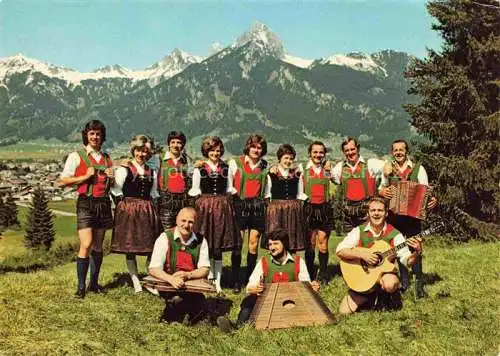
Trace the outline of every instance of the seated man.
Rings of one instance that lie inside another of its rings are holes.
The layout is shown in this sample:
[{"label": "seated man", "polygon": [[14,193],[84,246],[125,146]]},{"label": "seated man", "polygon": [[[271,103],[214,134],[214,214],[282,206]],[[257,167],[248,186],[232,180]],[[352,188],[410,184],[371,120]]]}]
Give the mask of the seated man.
[{"label": "seated man", "polygon": [[[243,299],[238,317],[235,325],[228,319],[222,316],[217,319],[217,324],[222,331],[229,332],[242,325],[249,319],[258,297],[265,290],[265,284],[272,283],[282,283],[298,281],[311,281],[306,265],[303,259],[298,256],[292,256],[288,249],[288,244],[289,238],[287,232],[281,228],[277,228],[267,236],[270,255],[261,258],[260,262],[256,266],[250,276],[246,290],[249,295]],[[311,282],[312,287],[315,291],[319,291],[320,285],[317,281]]]},{"label": "seated man", "polygon": [[[355,247],[369,247],[373,241],[382,239],[393,246],[403,243],[405,239],[402,234],[390,225],[386,223],[388,213],[385,201],[381,198],[372,198],[368,204],[368,222],[357,227],[352,230],[337,247],[336,253],[339,258],[345,261],[352,261],[361,260],[370,265],[376,265],[379,261],[378,256],[368,251],[357,250]],[[362,294],[349,289],[348,295],[344,297],[339,307],[339,313],[345,315],[354,313],[361,307],[373,308],[377,304],[377,295],[387,297],[383,299],[391,299],[392,296],[396,297],[392,302],[394,308],[401,305],[399,298],[399,279],[395,271],[392,273],[387,273],[382,276],[379,282],[381,288],[384,293],[379,293],[373,292],[369,294]],[[414,252],[412,254],[407,246],[397,251],[397,257],[402,264],[411,267],[417,260],[422,248],[421,244],[418,240],[410,238],[407,243]],[[396,256],[390,257],[393,261]]]},{"label": "seated man", "polygon": [[[182,208],[176,218],[176,227],[162,233],[158,238],[155,243],[149,268],[149,275],[167,282],[177,289],[182,288],[186,280],[206,278],[209,272],[210,265],[207,241],[199,238],[192,232],[197,212],[192,208]],[[160,321],[173,322],[171,321],[184,322],[188,316],[189,323],[196,323],[204,316],[205,306],[205,297],[202,293],[179,292],[160,292],[166,301],[166,306]]]}]

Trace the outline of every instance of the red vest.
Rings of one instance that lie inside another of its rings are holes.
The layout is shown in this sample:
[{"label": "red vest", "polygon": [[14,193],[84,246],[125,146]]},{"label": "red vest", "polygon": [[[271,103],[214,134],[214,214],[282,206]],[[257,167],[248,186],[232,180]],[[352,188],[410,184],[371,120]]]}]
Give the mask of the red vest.
[{"label": "red vest", "polygon": [[392,173],[389,177],[389,179],[391,184],[395,184],[402,181],[410,181],[419,183],[418,182],[418,175],[420,167],[419,163],[413,165],[413,167],[407,166],[405,170],[401,171],[398,168],[395,173],[396,174]]},{"label": "red vest", "polygon": [[368,248],[372,245],[375,240],[383,240],[390,244],[391,247],[394,247],[394,239],[400,232],[391,225],[387,224],[385,231],[381,233],[381,235],[375,239],[371,231],[365,231],[367,223],[359,226],[360,232],[360,238],[358,243],[358,247],[364,247]]},{"label": "red vest", "polygon": [[102,153],[99,161],[95,160],[92,155],[87,154],[85,150],[78,151],[80,159],[80,163],[76,169],[75,174],[76,177],[80,177],[85,175],[88,167],[94,167],[96,174],[84,182],[77,186],[77,191],[78,195],[83,196],[103,197],[108,194],[111,180],[104,174],[104,169],[112,167],[112,161],[106,153]]},{"label": "red vest", "polygon": [[346,163],[343,164],[341,180],[342,184],[342,187],[345,199],[349,201],[361,201],[374,196],[375,192],[375,179],[371,176],[366,163],[359,161],[353,172]]},{"label": "red vest", "polygon": [[330,185],[329,176],[330,172],[326,173],[326,171],[322,168],[319,174],[316,174],[313,167],[311,167],[305,171],[303,175],[304,184],[305,192],[308,196],[312,204],[321,204],[326,203],[329,199],[329,183]]},{"label": "red vest", "polygon": [[173,193],[184,193],[186,189],[186,181],[187,173],[185,165],[180,159],[175,164],[172,158],[161,161],[158,179],[159,190],[166,191]]},{"label": "red vest", "polygon": [[164,271],[167,273],[172,274],[178,271],[184,271],[189,272],[196,269],[201,247],[201,242],[196,241],[196,242],[188,246],[184,246],[180,241],[174,239],[174,228],[165,231],[169,247],[166,256]]},{"label": "red vest", "polygon": [[264,179],[267,179],[267,170],[261,168],[260,164],[252,170],[249,164],[245,160],[245,156],[240,156],[236,161],[238,169],[237,170],[234,177],[233,184],[234,188],[238,191],[238,194],[241,199],[246,199],[263,197],[263,192],[265,185]]},{"label": "red vest", "polygon": [[300,265],[300,256],[296,255],[294,259],[293,265],[287,262],[285,265],[277,265],[271,262],[271,257],[267,256],[262,258],[261,260],[263,272],[264,282],[269,283],[283,283],[295,281],[299,281]]}]

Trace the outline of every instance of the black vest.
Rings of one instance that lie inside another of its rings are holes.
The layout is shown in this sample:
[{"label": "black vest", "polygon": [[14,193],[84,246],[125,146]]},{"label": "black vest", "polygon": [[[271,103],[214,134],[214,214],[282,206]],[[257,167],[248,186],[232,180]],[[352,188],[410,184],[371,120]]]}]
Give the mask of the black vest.
[{"label": "black vest", "polygon": [[298,187],[300,176],[300,172],[294,171],[293,173],[292,170],[287,178],[280,175],[269,173],[271,180],[271,199],[284,200],[292,200],[297,198]]},{"label": "black vest", "polygon": [[146,199],[150,199],[150,195],[154,180],[153,179],[153,170],[149,169],[149,176],[146,168],[145,170],[145,175],[141,176],[138,174],[135,175],[129,167],[127,167],[127,175],[122,189],[124,197],[130,197]]},{"label": "black vest", "polygon": [[220,162],[220,172],[216,171],[208,171],[205,165],[200,168],[200,177],[201,175],[200,184],[200,189],[203,194],[209,194],[216,195],[225,194],[227,190],[228,165],[224,162]]}]

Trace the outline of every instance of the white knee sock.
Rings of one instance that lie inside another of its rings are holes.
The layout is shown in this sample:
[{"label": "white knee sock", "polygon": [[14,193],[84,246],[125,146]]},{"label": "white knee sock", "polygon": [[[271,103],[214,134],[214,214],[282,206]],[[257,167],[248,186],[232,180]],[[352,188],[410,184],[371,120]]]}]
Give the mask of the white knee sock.
[{"label": "white knee sock", "polygon": [[210,269],[209,274],[207,278],[209,279],[207,280],[211,280],[215,279],[214,272],[215,267],[214,262],[214,260],[212,259],[210,259]]},{"label": "white knee sock", "polygon": [[135,259],[128,259],[126,260],[128,271],[130,275],[134,288],[135,292],[137,293],[142,291],[142,287],[138,276],[137,263],[135,257],[133,258]]},{"label": "white knee sock", "polygon": [[222,264],[222,260],[215,260],[214,262],[214,266],[215,284],[216,290],[219,294],[222,290],[221,288],[221,284]]}]

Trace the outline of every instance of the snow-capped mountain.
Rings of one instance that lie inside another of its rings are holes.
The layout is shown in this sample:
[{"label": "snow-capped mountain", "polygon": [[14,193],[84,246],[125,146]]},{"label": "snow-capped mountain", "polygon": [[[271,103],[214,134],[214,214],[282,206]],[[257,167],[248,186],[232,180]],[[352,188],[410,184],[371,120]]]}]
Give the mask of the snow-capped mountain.
[{"label": "snow-capped mountain", "polygon": [[190,65],[194,63],[198,63],[204,60],[206,57],[195,56],[179,49],[174,49],[170,54],[142,71],[137,71],[132,73],[131,77],[134,81],[147,79],[153,87],[163,80],[170,78],[181,72]]},{"label": "snow-capped mountain", "polygon": [[385,51],[369,54],[352,53],[315,60],[300,58],[288,53],[279,37],[263,24],[255,23],[252,28],[228,46],[215,45],[212,55],[205,58],[194,56],[177,49],[161,60],[142,70],[132,70],[119,65],[105,66],[89,73],[56,66],[20,55],[0,59],[0,141],[5,138],[28,139],[43,137],[55,137],[62,140],[78,140],[78,129],[86,120],[97,117],[105,121],[113,141],[124,142],[140,131],[161,136],[167,129],[181,129],[190,137],[205,135],[215,130],[224,137],[229,151],[238,152],[241,148],[241,140],[251,132],[259,132],[278,142],[307,143],[311,137],[328,139],[345,135],[356,135],[363,139],[363,145],[378,151],[385,150],[395,136],[404,137],[409,136],[408,116],[400,105],[408,101],[408,83],[402,75],[411,58],[405,52]]},{"label": "snow-capped mountain", "polygon": [[374,59],[370,55],[362,53],[350,53],[348,54],[339,54],[333,55],[325,59],[322,59],[316,62],[322,65],[328,64],[332,65],[336,65],[348,67],[355,70],[364,71],[375,73],[384,73],[382,74],[387,75],[386,71],[383,67],[376,63]]},{"label": "snow-capped mountain", "polygon": [[256,47],[277,58],[283,58],[286,52],[283,44],[278,36],[273,32],[265,25],[259,22],[255,22],[249,30],[239,37],[234,44],[233,47],[237,48],[249,44],[254,47]]},{"label": "snow-capped mountain", "polygon": [[162,80],[167,79],[179,73],[191,64],[201,62],[205,57],[194,56],[179,49],[175,49],[167,56],[144,70],[134,71],[119,65],[109,65],[101,67],[91,72],[79,72],[70,68],[58,67],[48,63],[27,57],[21,54],[10,57],[0,58],[0,83],[14,73],[33,72],[39,72],[49,77],[61,79],[67,82],[67,84],[80,85],[83,80],[98,80],[108,78],[120,78],[129,79],[133,81],[147,80],[152,84],[156,84]]}]

